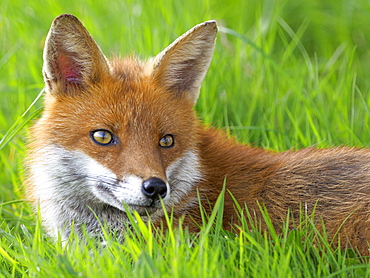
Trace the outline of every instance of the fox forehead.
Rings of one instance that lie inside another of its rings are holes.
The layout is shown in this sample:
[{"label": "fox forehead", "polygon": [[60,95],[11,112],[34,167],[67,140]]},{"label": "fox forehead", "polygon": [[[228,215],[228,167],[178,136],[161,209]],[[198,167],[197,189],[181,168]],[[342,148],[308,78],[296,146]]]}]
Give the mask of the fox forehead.
[{"label": "fox forehead", "polygon": [[51,95],[47,96],[46,107],[46,114],[55,119],[62,118],[67,125],[72,125],[68,120],[75,120],[78,124],[91,129],[108,128],[115,130],[125,130],[137,133],[142,129],[149,133],[153,128],[166,132],[168,127],[174,127],[184,121],[179,119],[191,119],[191,114],[193,114],[192,104],[185,100],[174,96],[156,84],[152,78],[143,72],[145,69],[137,63],[135,65],[116,62],[112,64],[111,74],[96,84],[92,84],[82,91],[77,94],[61,95]]}]

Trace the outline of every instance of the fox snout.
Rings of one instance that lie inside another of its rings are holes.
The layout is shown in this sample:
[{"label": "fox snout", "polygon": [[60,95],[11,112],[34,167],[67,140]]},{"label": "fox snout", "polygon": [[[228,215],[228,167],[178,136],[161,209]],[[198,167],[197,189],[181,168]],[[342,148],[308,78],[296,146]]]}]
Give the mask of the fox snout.
[{"label": "fox snout", "polygon": [[158,200],[160,196],[162,199],[166,197],[167,193],[167,186],[165,182],[161,179],[160,178],[152,177],[143,182],[141,190],[144,196],[154,201]]}]

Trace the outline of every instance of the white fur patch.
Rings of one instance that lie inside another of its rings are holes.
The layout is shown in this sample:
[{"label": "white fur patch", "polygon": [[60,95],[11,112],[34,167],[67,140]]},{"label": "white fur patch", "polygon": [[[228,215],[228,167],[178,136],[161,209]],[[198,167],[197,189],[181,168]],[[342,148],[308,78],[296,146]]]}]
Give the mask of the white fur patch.
[{"label": "white fur patch", "polygon": [[33,160],[30,166],[31,177],[35,186],[33,192],[35,196],[39,201],[40,211],[45,227],[56,237],[62,229],[70,224],[72,220],[80,221],[84,218],[86,213],[84,210],[88,210],[89,205],[103,202],[93,194],[93,189],[99,181],[99,177],[107,179],[116,180],[116,176],[112,172],[95,161],[85,154],[79,151],[69,151],[54,145],[49,145],[39,150],[37,158]]},{"label": "white fur patch", "polygon": [[[68,227],[73,220],[76,223],[86,223],[97,227],[95,216],[92,211],[99,217],[104,214],[108,219],[122,222],[125,218],[124,213],[125,209],[123,204],[128,205],[139,212],[142,216],[146,214],[147,207],[152,207],[147,211],[153,211],[157,208],[160,208],[160,202],[146,198],[142,192],[143,179],[134,175],[129,175],[118,179],[114,173],[89,156],[78,150],[70,151],[54,145],[49,145],[39,150],[37,158],[32,161],[30,168],[31,175],[35,186],[33,192],[39,201],[42,218],[45,226],[52,235],[56,236],[64,227]],[[108,215],[107,210],[111,210],[114,215]],[[164,198],[165,204],[169,198],[169,195]],[[110,206],[119,210],[106,209]],[[111,223],[114,227],[118,223]],[[169,193],[169,185],[167,185]]]},{"label": "white fur patch", "polygon": [[179,202],[184,195],[188,194],[189,191],[194,190],[194,185],[203,178],[200,171],[200,165],[198,156],[196,152],[192,151],[188,151],[181,157],[174,162],[167,168],[166,173],[171,189],[171,194],[169,204],[174,205]]},{"label": "white fur patch", "polygon": [[[118,179],[114,173],[89,156],[78,150],[72,151],[53,145],[49,145],[39,150],[37,158],[33,160],[30,166],[31,177],[34,183],[34,193],[39,202],[43,222],[49,233],[57,237],[59,231],[65,239],[68,234],[73,220],[76,225],[86,224],[89,231],[99,230],[100,225],[96,215],[102,221],[106,221],[113,227],[120,227],[126,218],[123,203],[138,211],[143,216],[150,212],[154,218],[163,214],[159,200],[154,201],[144,196],[142,189],[143,179],[132,174]],[[179,202],[190,190],[194,190],[194,184],[202,178],[199,169],[199,160],[196,153],[189,151],[169,166],[166,172],[168,181],[167,188],[167,195],[163,200],[166,206],[172,206]]]}]

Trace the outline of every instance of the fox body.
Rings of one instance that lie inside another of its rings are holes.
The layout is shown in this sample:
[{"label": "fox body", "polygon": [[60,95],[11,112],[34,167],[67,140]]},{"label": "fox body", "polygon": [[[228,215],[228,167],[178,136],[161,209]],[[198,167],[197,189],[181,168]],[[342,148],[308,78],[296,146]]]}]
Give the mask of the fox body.
[{"label": "fox body", "polygon": [[[221,191],[226,179],[226,188],[243,207],[245,203],[249,210],[258,217],[259,211],[258,203],[266,207],[273,222],[280,223],[286,217],[288,210],[298,216],[302,207],[310,213],[315,207],[315,214],[323,219],[329,235],[334,236],[339,231],[341,242],[349,242],[363,254],[368,254],[368,243],[370,239],[370,151],[366,149],[345,148],[321,149],[308,148],[303,150],[278,153],[239,144],[215,129],[203,126],[192,109],[198,97],[200,86],[212,58],[217,30],[215,21],[205,22],[196,26],[180,37],[156,57],[146,62],[131,58],[107,60],[82,24],[73,15],[61,15],[54,20],[47,38],[44,51],[45,107],[42,117],[35,123],[30,132],[29,175],[27,182],[28,197],[40,210],[44,225],[51,235],[57,236],[59,232],[66,239],[73,226],[77,229],[83,224],[90,233],[98,233],[100,229],[99,221],[107,223],[109,227],[123,233],[126,219],[125,205],[135,210],[145,219],[149,217],[156,224],[161,223],[164,216],[161,200],[168,211],[173,210],[175,222],[181,217],[192,232],[196,230],[201,220],[198,193],[207,211],[214,204]],[[238,219],[235,213],[235,200],[226,193],[223,224],[226,229],[231,229]]]}]

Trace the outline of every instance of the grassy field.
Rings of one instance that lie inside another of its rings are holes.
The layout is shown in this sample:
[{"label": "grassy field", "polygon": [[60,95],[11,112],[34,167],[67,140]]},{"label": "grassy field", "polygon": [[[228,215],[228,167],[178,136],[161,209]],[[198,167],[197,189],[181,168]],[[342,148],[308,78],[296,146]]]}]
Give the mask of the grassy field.
[{"label": "grassy field", "polygon": [[216,126],[237,137],[239,141],[278,151],[313,146],[320,148],[340,145],[370,147],[370,119],[370,3],[366,0],[266,0],[164,1],[148,0],[98,1],[94,0],[74,1],[41,1],[1,0],[0,5],[0,229],[0,277],[161,277],[370,277],[370,265],[350,251],[331,250],[324,235],[316,246],[311,242],[320,235],[309,223],[303,228],[277,235],[270,231],[270,236],[262,235],[246,220],[248,228],[236,235],[222,231],[218,222],[222,209],[222,199],[199,236],[190,235],[182,229],[153,237],[151,225],[145,226],[139,219],[122,244],[107,235],[104,249],[92,239],[81,242],[74,235],[68,248],[46,236],[29,205],[24,200],[22,184],[25,174],[22,162],[24,158],[27,127],[43,106],[41,99],[34,102],[44,85],[41,72],[43,43],[53,18],[62,13],[73,13],[84,23],[107,56],[134,53],[143,58],[155,55],[181,34],[196,24],[209,19],[216,19],[220,27],[214,58],[202,88],[196,108],[204,123]]}]

